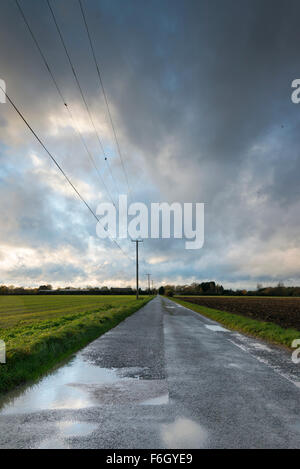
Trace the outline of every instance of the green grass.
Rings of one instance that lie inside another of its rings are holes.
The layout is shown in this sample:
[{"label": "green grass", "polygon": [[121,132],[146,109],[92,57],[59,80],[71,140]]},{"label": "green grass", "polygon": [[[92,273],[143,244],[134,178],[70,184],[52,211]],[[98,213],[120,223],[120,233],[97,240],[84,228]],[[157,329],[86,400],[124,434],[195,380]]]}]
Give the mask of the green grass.
[{"label": "green grass", "polygon": [[261,339],[290,348],[293,340],[300,338],[300,331],[290,328],[285,329],[271,322],[267,322],[256,320],[235,314],[210,308],[203,306],[194,304],[175,298],[169,298],[174,301],[190,309],[218,322],[231,329],[236,330]]},{"label": "green grass", "polygon": [[197,295],[193,295],[186,293],[188,294],[178,294],[177,298],[183,297],[198,298],[226,298],[247,299],[280,299],[284,300],[295,299],[299,299],[299,296],[280,296],[272,295],[268,296],[264,295],[206,295],[202,294]]},{"label": "green grass", "polygon": [[149,301],[149,297],[143,297],[137,301],[134,296],[99,296],[95,295],[37,296],[20,296],[0,296],[0,339],[6,342],[6,364],[0,364],[0,394],[18,385],[37,378],[54,366],[58,362],[72,354],[116,325]]}]

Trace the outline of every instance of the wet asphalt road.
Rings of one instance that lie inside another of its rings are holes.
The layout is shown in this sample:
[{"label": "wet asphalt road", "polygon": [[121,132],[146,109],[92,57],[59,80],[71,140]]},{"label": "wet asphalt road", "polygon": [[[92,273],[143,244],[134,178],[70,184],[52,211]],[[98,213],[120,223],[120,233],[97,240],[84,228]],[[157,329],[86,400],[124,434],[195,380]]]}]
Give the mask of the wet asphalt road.
[{"label": "wet asphalt road", "polygon": [[0,448],[264,448],[300,448],[300,365],[293,364],[288,352],[223,328],[211,321],[169,300],[157,297],[139,311],[84,349],[70,361],[31,387],[10,395],[3,405],[0,415]]}]

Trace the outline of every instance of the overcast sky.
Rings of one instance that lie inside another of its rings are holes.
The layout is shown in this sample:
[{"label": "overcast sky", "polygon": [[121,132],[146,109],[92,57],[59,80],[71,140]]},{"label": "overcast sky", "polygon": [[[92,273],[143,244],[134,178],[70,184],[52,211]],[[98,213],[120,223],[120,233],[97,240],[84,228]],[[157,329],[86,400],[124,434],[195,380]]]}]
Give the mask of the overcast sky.
[{"label": "overcast sky", "polygon": [[[131,201],[152,202],[205,202],[205,244],[201,250],[186,251],[183,240],[145,240],[140,249],[142,281],[146,281],[145,272],[152,272],[155,284],[212,280],[235,288],[278,283],[300,284],[300,184],[300,106],[291,102],[291,82],[300,77],[299,40],[300,1],[248,0],[82,0],[88,21],[132,191]],[[67,184],[50,159],[10,105],[6,103],[0,106],[0,284],[31,286],[50,283],[55,286],[118,285],[134,285],[135,265],[110,241],[96,237],[96,221]],[[93,167],[14,1],[1,0],[0,31],[0,79],[5,80],[8,93],[93,208],[109,197]],[[124,173],[117,152],[77,0],[55,0],[51,2],[111,166],[115,184],[90,123],[45,0],[19,0],[24,12],[95,161],[112,197],[127,191]],[[134,244],[124,239],[121,247],[134,259]]]}]

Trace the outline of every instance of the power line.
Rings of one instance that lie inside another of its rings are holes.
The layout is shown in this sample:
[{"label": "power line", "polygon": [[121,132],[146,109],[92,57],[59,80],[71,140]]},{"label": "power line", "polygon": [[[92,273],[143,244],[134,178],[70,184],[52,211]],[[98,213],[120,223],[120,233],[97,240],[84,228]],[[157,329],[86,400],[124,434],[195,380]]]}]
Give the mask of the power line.
[{"label": "power line", "polygon": [[81,0],[77,0],[79,1],[80,8],[86,29],[92,53],[96,68],[99,79],[100,84],[103,94],[110,122],[113,132],[115,141],[125,177],[128,189],[128,195],[131,193],[130,189],[128,177],[125,167],[123,158],[118,139],[114,123],[112,117],[109,105],[102,78],[98,62],[97,60],[93,43],[86,18]]},{"label": "power line", "polygon": [[47,69],[60,96],[63,101],[65,106],[68,106],[65,102],[64,98],[60,90],[57,82],[49,66],[46,58],[34,34],[29,24],[22,8],[18,0],[14,0],[24,21],[38,50],[44,62]]},{"label": "power line", "polygon": [[[14,103],[7,93],[0,84],[0,88],[14,109],[37,140],[46,152],[56,166],[63,175],[69,184],[78,196],[88,209],[93,216],[97,221],[97,222],[101,223],[101,221],[87,202],[74,185],[65,172],[56,160],[55,158],[34,130],[30,125],[24,116]],[[124,252],[122,248],[118,243],[118,242],[109,236],[112,242],[120,249],[122,253],[132,261],[132,259]],[[103,227],[106,232],[108,230],[104,227]]]},{"label": "power line", "polygon": [[69,53],[63,36],[60,28],[57,21],[53,8],[52,8],[49,0],[46,0],[52,16],[55,25],[62,44],[68,60],[70,66],[77,85],[81,96],[83,101],[91,123],[93,128],[100,147],[102,152],[104,156],[104,160],[107,162],[111,177],[116,186],[116,182],[114,178],[109,164],[107,158],[101,139],[98,132],[93,118],[88,105],[85,97],[78,77],[76,71],[74,67]]},{"label": "power line", "polygon": [[104,187],[111,201],[115,205],[114,201],[97,166],[95,161],[91,153],[88,148],[86,143],[69,107],[62,93],[55,77],[41,48],[36,37],[33,32],[30,26],[23,10],[18,0],[14,0],[24,21],[33,40],[48,71],[56,89],[65,107],[74,126],[74,130],[78,135],[87,153],[91,163],[94,167],[96,171],[101,183]]},{"label": "power line", "polygon": [[[114,206],[115,204],[109,191],[97,167],[93,157],[90,152],[83,136],[65,99],[63,94],[44,54],[34,33],[30,26],[23,10],[18,0],[14,0],[33,40],[38,50],[48,72],[61,99],[65,108],[66,108],[75,128],[74,129],[78,134],[91,161],[96,170],[99,177]],[[74,185],[65,172],[28,122],[24,116],[7,94],[0,85],[0,87],[10,103],[40,144],[50,157],[77,195],[85,205],[96,220],[101,223],[101,221]],[[48,5],[61,40],[76,82],[90,119],[93,126],[106,161],[104,149],[82,90],[80,83],[73,65],[64,40],[49,0],[46,1]],[[101,77],[100,71],[98,66],[87,24],[85,19],[85,22],[98,74],[105,99],[106,104],[118,149],[119,155],[122,163],[127,182],[129,192],[130,190],[127,175],[124,165],[115,129],[109,107],[107,98]],[[109,236],[110,240],[114,243],[129,260],[133,260],[122,248],[117,241]],[[104,227],[105,231],[108,230]],[[112,173],[111,174],[111,175],[114,180]],[[84,16],[83,9],[82,12]]]}]

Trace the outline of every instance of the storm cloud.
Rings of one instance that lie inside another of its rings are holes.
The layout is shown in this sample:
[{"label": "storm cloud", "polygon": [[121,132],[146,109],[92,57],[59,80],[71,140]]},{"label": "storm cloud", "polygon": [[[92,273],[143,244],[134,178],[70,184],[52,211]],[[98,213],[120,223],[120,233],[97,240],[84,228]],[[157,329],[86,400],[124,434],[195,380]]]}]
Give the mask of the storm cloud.
[{"label": "storm cloud", "polygon": [[[255,286],[257,282],[274,283],[300,283],[299,181],[300,107],[291,102],[291,81],[300,77],[298,45],[300,38],[298,1],[250,0],[177,1],[83,0],[84,5],[123,154],[134,201],[205,202],[205,245],[197,253],[186,251],[182,240],[145,240],[141,252],[143,272],[151,272],[156,283],[180,283],[213,279],[227,286]],[[44,282],[60,285],[101,285],[134,284],[134,264],[108,240],[104,241],[96,238],[96,222],[66,184],[48,157],[7,102],[0,105],[0,217],[0,282],[24,285],[35,285]],[[65,109],[14,2],[2,0],[0,23],[0,78],[5,80],[8,93],[19,107],[93,207],[108,196],[76,135]],[[110,161],[120,192],[126,193],[126,180],[119,160],[77,0],[53,0],[51,4],[56,14],[89,105]],[[20,0],[22,7],[96,161],[113,197],[117,197],[117,191],[90,124],[50,14],[46,1]],[[134,246],[128,241],[122,241],[122,248],[133,258]]]}]

